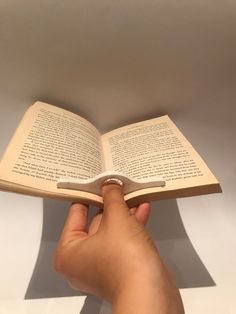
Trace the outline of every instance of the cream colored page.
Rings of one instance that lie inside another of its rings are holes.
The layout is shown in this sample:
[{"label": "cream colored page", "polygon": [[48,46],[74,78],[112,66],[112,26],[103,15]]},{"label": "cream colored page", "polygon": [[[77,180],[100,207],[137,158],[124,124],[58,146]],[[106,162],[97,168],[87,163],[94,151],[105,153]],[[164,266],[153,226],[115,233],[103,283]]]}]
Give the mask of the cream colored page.
[{"label": "cream colored page", "polygon": [[151,178],[156,176],[160,176],[166,181],[166,185],[165,189],[169,189],[199,185],[203,183],[212,182],[217,182],[214,177],[201,158],[170,119],[167,115],[159,118],[149,120],[123,127],[102,135],[102,141],[104,152],[106,168],[121,172],[131,177],[139,179]]},{"label": "cream colored page", "polygon": [[86,120],[74,114],[62,109],[43,103],[38,102],[29,108],[15,134],[0,164],[0,179],[34,187],[56,191],[56,182],[60,177],[87,178],[99,174],[103,170],[102,161],[102,154],[100,142],[100,135],[96,128]]}]

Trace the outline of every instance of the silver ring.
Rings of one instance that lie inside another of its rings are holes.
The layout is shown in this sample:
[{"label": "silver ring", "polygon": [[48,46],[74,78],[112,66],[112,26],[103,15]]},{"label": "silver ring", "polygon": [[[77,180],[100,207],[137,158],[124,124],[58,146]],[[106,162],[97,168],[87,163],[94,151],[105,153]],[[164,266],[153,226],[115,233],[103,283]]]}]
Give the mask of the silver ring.
[{"label": "silver ring", "polygon": [[112,184],[119,185],[117,186],[123,187],[124,185],[124,184],[120,179],[116,178],[109,178],[105,180],[104,180],[101,186],[103,187],[104,186]]}]

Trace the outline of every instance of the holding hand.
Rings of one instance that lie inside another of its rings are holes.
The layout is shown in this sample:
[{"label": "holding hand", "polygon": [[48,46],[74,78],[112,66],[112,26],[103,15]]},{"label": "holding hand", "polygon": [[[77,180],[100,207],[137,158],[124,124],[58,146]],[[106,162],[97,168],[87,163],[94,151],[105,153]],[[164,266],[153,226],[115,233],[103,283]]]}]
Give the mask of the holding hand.
[{"label": "holding hand", "polygon": [[181,299],[179,293],[171,276],[161,260],[154,243],[144,228],[150,213],[150,205],[145,203],[129,210],[124,200],[122,188],[114,183],[103,187],[104,209],[94,217],[88,229],[87,222],[88,210],[87,206],[80,204],[73,204],[70,209],[68,217],[58,245],[55,260],[55,269],[66,277],[73,288],[99,296],[111,302],[113,306],[113,313],[133,313],[137,314],[149,313],[184,313]]}]

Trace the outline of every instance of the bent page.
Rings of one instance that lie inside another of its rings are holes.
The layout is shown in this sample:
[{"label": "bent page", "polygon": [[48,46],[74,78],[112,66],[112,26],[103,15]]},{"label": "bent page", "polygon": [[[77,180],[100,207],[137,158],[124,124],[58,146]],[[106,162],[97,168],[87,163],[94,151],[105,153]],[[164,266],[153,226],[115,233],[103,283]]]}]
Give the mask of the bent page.
[{"label": "bent page", "polygon": [[[111,170],[121,172],[133,178],[140,179],[151,178],[157,176],[162,177],[166,183],[165,187],[148,189],[126,195],[126,199],[140,195],[150,193],[155,195],[155,199],[159,198],[155,193],[160,193],[160,197],[174,197],[205,193],[216,192],[220,191],[219,183],[199,155],[167,115],[158,118],[147,120],[139,123],[135,123],[112,131],[107,133],[102,136],[102,144],[104,151],[106,170]],[[206,189],[195,188],[201,186],[208,187]],[[176,193],[169,194],[169,191],[175,191]]]},{"label": "bent page", "polygon": [[102,151],[100,141],[100,134],[96,128],[88,121],[70,112],[41,102],[37,102],[27,110],[4,155],[0,164],[0,185],[2,188],[9,189],[9,184],[13,187],[27,191],[28,188],[53,194],[62,194],[77,195],[74,191],[57,190],[56,183],[60,177],[81,178],[88,178],[97,175],[103,171]]}]

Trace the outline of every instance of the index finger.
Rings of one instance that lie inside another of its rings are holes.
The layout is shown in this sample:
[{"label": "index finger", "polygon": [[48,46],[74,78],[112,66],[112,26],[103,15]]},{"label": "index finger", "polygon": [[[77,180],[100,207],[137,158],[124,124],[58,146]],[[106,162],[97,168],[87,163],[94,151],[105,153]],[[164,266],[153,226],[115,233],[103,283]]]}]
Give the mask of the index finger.
[{"label": "index finger", "polygon": [[71,205],[61,236],[60,240],[60,244],[65,244],[76,239],[84,239],[87,235],[86,228],[88,216],[88,207],[83,204],[75,203]]}]

